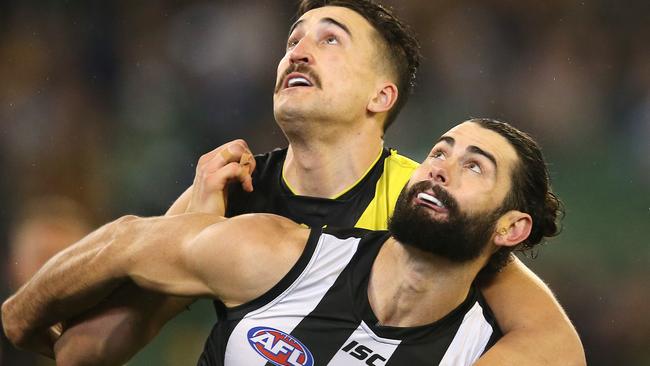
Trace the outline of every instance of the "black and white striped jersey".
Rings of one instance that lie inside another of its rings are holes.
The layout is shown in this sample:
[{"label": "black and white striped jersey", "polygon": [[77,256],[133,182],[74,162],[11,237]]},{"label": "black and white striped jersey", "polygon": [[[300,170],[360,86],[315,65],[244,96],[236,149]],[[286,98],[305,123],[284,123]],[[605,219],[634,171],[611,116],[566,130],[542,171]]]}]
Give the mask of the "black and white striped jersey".
[{"label": "black and white striped jersey", "polygon": [[206,343],[199,365],[242,366],[270,365],[303,366],[326,365],[334,366],[451,365],[470,365],[501,336],[493,316],[478,291],[472,287],[465,301],[443,318],[431,324],[415,327],[393,327],[380,325],[369,304],[367,289],[371,268],[380,248],[390,235],[385,231],[368,231],[361,229],[313,229],[303,253],[295,265],[280,282],[260,298],[234,308],[218,307],[219,319]]}]

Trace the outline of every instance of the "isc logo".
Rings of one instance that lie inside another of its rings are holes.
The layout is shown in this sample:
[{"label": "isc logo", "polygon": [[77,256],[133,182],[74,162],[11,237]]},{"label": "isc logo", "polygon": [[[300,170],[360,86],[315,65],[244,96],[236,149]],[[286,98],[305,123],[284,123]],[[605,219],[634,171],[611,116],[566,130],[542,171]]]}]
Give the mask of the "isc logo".
[{"label": "isc logo", "polygon": [[369,366],[377,366],[387,361],[387,359],[380,355],[376,353],[370,348],[360,344],[356,341],[352,341],[340,350],[348,353],[355,358],[362,361],[365,360],[365,364]]},{"label": "isc logo", "polygon": [[313,357],[310,351],[299,341],[290,335],[279,330],[267,327],[254,327],[248,331],[247,336],[250,345],[260,355],[272,363],[279,366],[313,366]]}]

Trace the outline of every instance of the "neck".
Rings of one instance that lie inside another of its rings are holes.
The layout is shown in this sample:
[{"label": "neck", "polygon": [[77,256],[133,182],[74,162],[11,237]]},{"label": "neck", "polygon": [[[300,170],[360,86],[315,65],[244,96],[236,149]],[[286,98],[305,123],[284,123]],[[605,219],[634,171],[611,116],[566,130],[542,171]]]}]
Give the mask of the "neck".
[{"label": "neck", "polygon": [[348,129],[334,133],[330,130],[328,134],[319,133],[308,133],[309,136],[288,136],[290,143],[283,169],[283,175],[286,182],[296,194],[315,197],[332,198],[349,188],[363,176],[376,160],[380,154],[383,146],[381,131],[372,124],[366,124],[369,128],[353,130]]},{"label": "neck", "polygon": [[471,284],[483,264],[482,259],[463,263],[456,263],[399,243],[392,237],[382,247],[373,265],[368,290],[368,295],[372,309],[382,325],[404,327],[420,326],[437,321],[461,304],[467,297]]}]

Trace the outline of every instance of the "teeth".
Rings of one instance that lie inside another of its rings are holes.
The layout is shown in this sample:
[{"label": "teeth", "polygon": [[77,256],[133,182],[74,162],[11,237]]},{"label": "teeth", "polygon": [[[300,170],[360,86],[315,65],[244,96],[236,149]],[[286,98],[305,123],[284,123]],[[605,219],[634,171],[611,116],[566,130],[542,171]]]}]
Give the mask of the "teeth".
[{"label": "teeth", "polygon": [[311,84],[306,78],[300,77],[294,77],[290,79],[289,78],[288,84],[287,82],[288,87],[301,86],[311,86]]},{"label": "teeth", "polygon": [[417,197],[422,200],[432,203],[439,207],[444,207],[443,203],[435,197],[423,192],[421,193],[419,193]]}]

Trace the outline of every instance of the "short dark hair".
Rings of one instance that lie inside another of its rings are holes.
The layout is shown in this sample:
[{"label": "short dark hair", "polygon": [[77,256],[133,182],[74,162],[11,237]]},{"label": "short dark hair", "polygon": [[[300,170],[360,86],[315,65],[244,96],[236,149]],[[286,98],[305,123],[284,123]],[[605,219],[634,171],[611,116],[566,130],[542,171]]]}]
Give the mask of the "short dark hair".
[{"label": "short dark hair", "polygon": [[552,192],[549,173],[541,149],[531,136],[519,130],[508,123],[494,119],[482,118],[475,118],[468,121],[475,123],[504,137],[514,148],[518,157],[518,161],[511,173],[511,188],[502,205],[501,212],[504,213],[511,210],[517,210],[529,214],[532,218],[532,231],[526,240],[514,247],[503,247],[492,255],[482,273],[486,274],[498,271],[510,260],[510,254],[513,250],[524,251],[532,248],[541,242],[542,238],[557,236],[561,230],[559,222],[564,215],[563,205],[560,199]]},{"label": "short dark hair", "polygon": [[396,17],[391,10],[370,0],[301,0],[296,17],[299,17],[310,10],[327,6],[338,6],[347,8],[356,12],[366,19],[378,33],[383,41],[379,44],[384,48],[388,61],[397,77],[396,84],[399,92],[397,102],[388,113],[384,125],[384,132],[392,124],[408,99],[408,96],[414,91],[417,70],[420,63],[420,47],[418,42],[410,28]]}]

